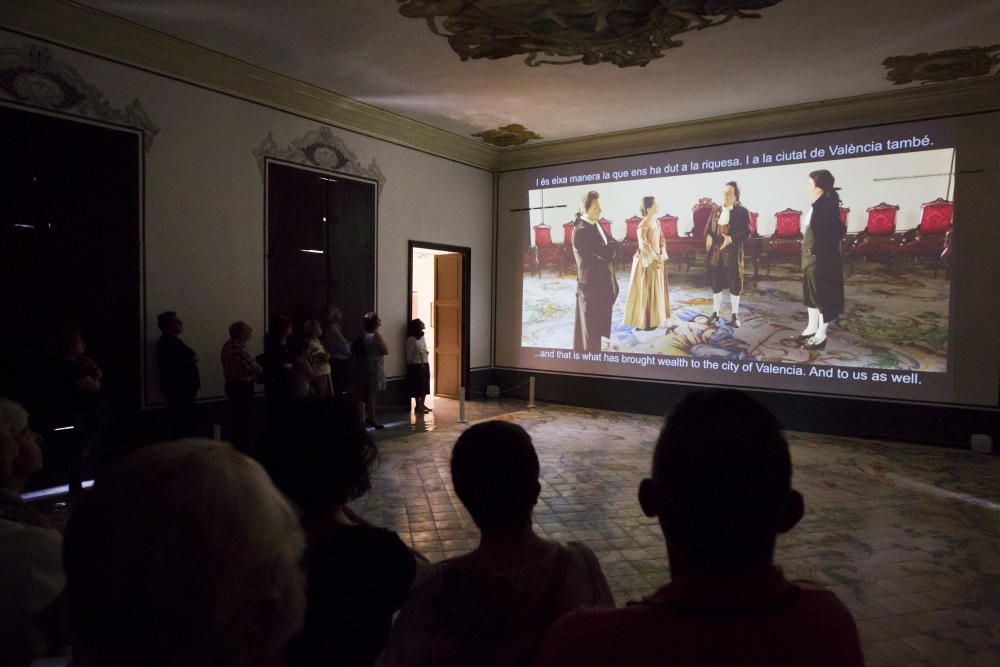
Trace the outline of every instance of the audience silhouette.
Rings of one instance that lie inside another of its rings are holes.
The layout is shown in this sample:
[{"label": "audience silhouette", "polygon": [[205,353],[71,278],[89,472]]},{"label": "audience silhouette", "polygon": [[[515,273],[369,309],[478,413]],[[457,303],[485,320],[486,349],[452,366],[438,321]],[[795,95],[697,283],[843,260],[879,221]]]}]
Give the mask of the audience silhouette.
[{"label": "audience silhouette", "polygon": [[364,495],[371,488],[370,471],[376,460],[376,449],[364,425],[357,404],[344,399],[310,398],[292,407],[286,425],[277,429],[276,459],[270,465],[276,483],[300,509],[307,542],[306,563],[308,587],[308,609],[303,633],[293,641],[289,655],[291,665],[371,665],[388,637],[393,615],[400,607],[415,577],[416,558],[395,532],[371,525],[351,510],[347,503]]},{"label": "audience silhouette", "polygon": [[73,663],[75,667],[118,665],[251,667],[280,664],[287,640],[300,629],[304,612],[304,584],[300,566],[304,541],[296,515],[259,465],[226,443],[191,439],[143,447],[112,465],[72,513],[65,535],[64,558],[74,640]]},{"label": "audience silhouette", "polygon": [[863,665],[863,660],[855,624],[849,611],[835,595],[809,582],[789,582],[773,563],[776,536],[792,529],[804,514],[803,496],[791,488],[792,471],[789,450],[776,419],[752,397],[735,389],[692,392],[676,407],[663,428],[653,456],[652,478],[641,481],[638,497],[645,515],[658,518],[667,546],[671,581],[648,597],[621,610],[578,610],[558,622],[545,643],[541,665],[638,665],[663,663],[673,665]]},{"label": "audience silhouette", "polygon": [[592,551],[581,543],[562,544],[539,537],[532,528],[532,512],[540,494],[539,461],[529,435],[519,425],[502,421],[489,421],[472,426],[459,437],[452,452],[451,469],[455,491],[481,532],[480,545],[470,553],[431,566],[405,602],[379,665],[507,665],[532,664],[547,628],[564,613],[581,606],[613,606],[613,599],[598,561]]}]

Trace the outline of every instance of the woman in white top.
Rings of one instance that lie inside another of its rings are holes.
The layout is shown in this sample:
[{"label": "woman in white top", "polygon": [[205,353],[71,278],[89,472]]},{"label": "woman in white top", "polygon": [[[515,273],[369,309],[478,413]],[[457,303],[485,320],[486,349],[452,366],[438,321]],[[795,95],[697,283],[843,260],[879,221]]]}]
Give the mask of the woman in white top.
[{"label": "woman in white top", "polygon": [[409,395],[415,402],[414,410],[416,414],[429,414],[432,410],[425,405],[426,396],[430,393],[430,370],[428,361],[429,357],[424,334],[425,324],[419,319],[414,319],[409,322],[405,349],[407,368],[407,380]]}]

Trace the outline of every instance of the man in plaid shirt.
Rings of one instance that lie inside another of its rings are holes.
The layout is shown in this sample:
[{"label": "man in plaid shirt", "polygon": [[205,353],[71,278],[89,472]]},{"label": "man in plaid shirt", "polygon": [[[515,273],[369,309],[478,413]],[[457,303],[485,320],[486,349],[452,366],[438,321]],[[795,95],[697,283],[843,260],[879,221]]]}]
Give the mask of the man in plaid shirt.
[{"label": "man in plaid shirt", "polygon": [[232,426],[231,439],[234,446],[244,453],[251,454],[251,430],[250,426],[254,394],[254,384],[257,377],[263,373],[263,369],[251,356],[245,346],[252,336],[252,328],[244,322],[239,321],[232,324],[229,328],[230,339],[222,346],[221,357],[225,379],[225,392],[230,402],[232,413]]}]

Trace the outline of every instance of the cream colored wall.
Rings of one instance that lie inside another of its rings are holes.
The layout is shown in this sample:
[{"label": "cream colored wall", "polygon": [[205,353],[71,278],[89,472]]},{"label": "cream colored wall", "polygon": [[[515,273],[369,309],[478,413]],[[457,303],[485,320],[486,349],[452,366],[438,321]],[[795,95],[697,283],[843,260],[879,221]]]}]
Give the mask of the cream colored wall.
[{"label": "cream colored wall", "polygon": [[[147,72],[48,44],[53,55],[75,67],[84,79],[102,91],[113,107],[120,108],[138,99],[160,131],[145,157],[145,300],[147,405],[160,403],[155,365],[156,313],[170,308],[181,313],[186,325],[185,340],[201,355],[202,399],[222,396],[223,380],[218,355],[230,322],[243,318],[259,333],[264,332],[264,184],[252,151],[269,132],[282,148],[320,123]],[[408,239],[470,247],[472,256],[471,367],[490,366],[492,267],[492,173],[349,131],[332,128],[364,165],[375,159],[387,179],[379,202],[377,300],[391,354],[386,361],[386,374],[393,377],[405,374],[403,351],[407,302]],[[40,43],[0,29],[0,48],[21,48]],[[260,351],[260,338],[251,342],[252,352]]]}]

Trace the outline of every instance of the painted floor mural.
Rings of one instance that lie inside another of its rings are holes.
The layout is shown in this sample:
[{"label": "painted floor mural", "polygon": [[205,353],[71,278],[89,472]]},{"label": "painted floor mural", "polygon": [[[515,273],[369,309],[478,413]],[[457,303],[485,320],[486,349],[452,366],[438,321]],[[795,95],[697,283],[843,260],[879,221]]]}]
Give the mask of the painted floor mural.
[{"label": "painted floor mural", "polygon": [[[795,338],[806,326],[806,314],[802,302],[801,273],[790,265],[772,266],[771,276],[760,275],[756,286],[752,285],[749,268],[740,306],[741,328],[729,326],[730,307],[728,293],[724,295],[721,323],[708,325],[712,301],[704,273],[695,267],[687,273],[669,264],[671,317],[665,325],[653,331],[640,331],[622,324],[629,274],[625,269],[617,272],[621,292],[613,311],[610,349],[626,352],[681,356],[717,357],[722,360],[784,362],[931,372],[946,372],[949,319],[948,307],[950,283],[941,270],[935,276],[932,267],[916,265],[888,270],[883,265],[858,263],[845,281],[845,312],[830,328],[826,350],[809,351]],[[558,275],[549,270],[539,277],[525,272],[523,282],[522,347],[571,349],[574,323],[576,275]]]}]

